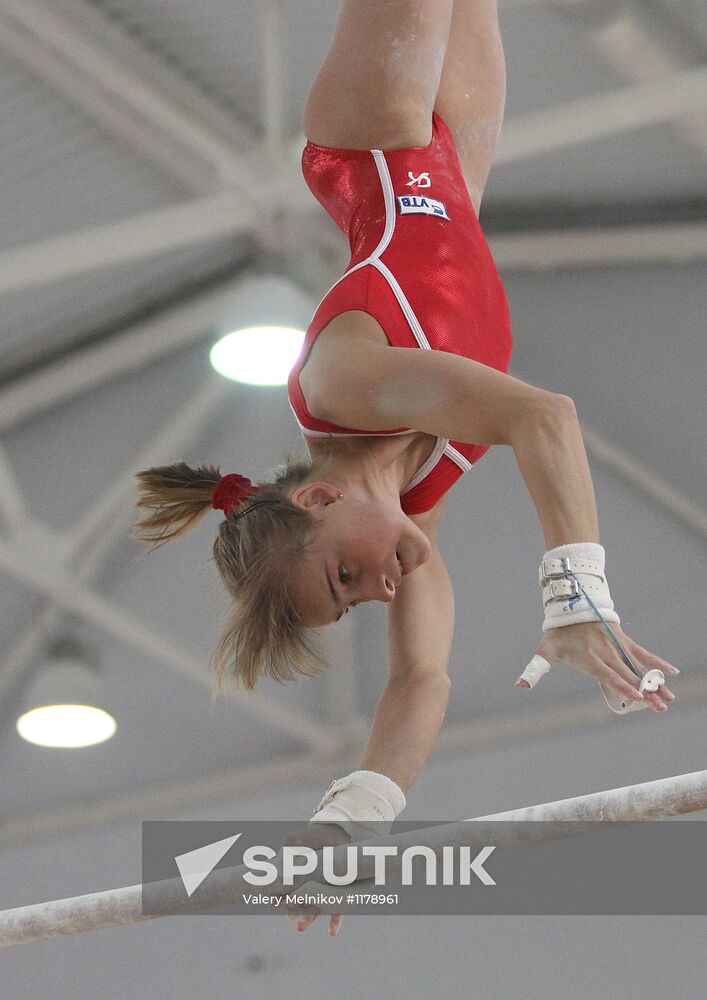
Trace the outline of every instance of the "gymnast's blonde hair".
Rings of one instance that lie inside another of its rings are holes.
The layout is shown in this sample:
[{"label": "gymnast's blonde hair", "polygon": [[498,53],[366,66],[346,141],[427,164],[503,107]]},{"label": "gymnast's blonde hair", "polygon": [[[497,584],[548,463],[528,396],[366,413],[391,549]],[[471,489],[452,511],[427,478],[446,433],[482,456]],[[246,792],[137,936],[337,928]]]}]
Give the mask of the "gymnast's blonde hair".
[{"label": "gymnast's blonde hair", "polygon": [[[288,571],[302,557],[317,528],[310,513],[295,506],[290,499],[295,488],[305,483],[314,471],[314,465],[289,457],[276,472],[276,481],[254,484],[257,492],[242,501],[221,521],[213,548],[213,558],[233,602],[208,667],[215,677],[214,699],[218,696],[226,677],[252,690],[259,676],[270,676],[281,684],[300,675],[315,676],[328,665],[312,645],[303,626],[288,587]],[[191,467],[181,462],[171,465],[151,468],[135,474],[140,495],[135,507],[149,510],[133,527],[133,537],[153,543],[147,555],[166,542],[189,533],[212,507],[212,492],[222,473],[214,466]],[[256,507],[240,518],[238,514],[255,501],[276,501]]]}]

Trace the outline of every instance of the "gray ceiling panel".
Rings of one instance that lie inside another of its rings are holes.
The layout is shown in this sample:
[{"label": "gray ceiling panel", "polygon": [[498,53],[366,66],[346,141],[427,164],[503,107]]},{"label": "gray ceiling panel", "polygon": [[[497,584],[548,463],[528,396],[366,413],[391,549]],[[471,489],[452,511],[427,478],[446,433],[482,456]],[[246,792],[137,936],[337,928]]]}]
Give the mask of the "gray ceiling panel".
[{"label": "gray ceiling panel", "polygon": [[4,295],[0,312],[0,341],[3,345],[0,367],[0,379],[23,369],[39,366],[81,344],[94,340],[109,331],[129,325],[166,304],[173,304],[216,278],[236,272],[243,253],[243,242],[234,237],[154,256],[141,261],[97,270],[69,280],[42,285]]},{"label": "gray ceiling panel", "polygon": [[90,226],[106,223],[175,202],[184,197],[183,189],[124,143],[117,140],[98,123],[0,49],[0,130],[3,152],[0,158],[0,250]]},{"label": "gray ceiling panel", "polygon": [[[197,5],[186,3],[175,4],[170,0],[100,0],[98,5],[133,34],[138,43],[156,48],[162,57],[178,67],[200,90],[209,94],[222,105],[234,109],[253,125],[260,123],[262,109],[260,104],[262,56],[260,38],[260,21],[261,5],[250,0],[203,0]],[[330,8],[326,15],[331,19],[334,11]],[[295,16],[299,19],[302,13],[297,9]]]}]

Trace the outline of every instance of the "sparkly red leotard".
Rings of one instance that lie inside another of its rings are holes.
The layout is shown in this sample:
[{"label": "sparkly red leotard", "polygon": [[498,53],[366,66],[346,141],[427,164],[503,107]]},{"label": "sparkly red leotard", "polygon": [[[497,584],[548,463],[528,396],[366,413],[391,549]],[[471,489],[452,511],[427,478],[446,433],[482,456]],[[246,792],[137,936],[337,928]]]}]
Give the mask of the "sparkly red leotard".
[{"label": "sparkly red leotard", "polygon": [[[372,432],[343,427],[316,419],[308,412],[298,377],[317,335],[336,316],[348,310],[361,310],[376,318],[393,346],[443,351],[467,357],[507,373],[513,344],[506,295],[473,207],[450,130],[437,113],[433,114],[433,138],[428,146],[383,151],[335,149],[308,142],[302,156],[302,171],[311,190],[350,241],[351,258],[346,272],[323,297],[308,328],[302,351],[288,378],[289,402],[304,436],[318,437],[399,435],[416,431],[410,428]],[[433,452],[401,494],[401,508],[409,514],[427,511],[487,451],[490,446],[439,438]]]}]

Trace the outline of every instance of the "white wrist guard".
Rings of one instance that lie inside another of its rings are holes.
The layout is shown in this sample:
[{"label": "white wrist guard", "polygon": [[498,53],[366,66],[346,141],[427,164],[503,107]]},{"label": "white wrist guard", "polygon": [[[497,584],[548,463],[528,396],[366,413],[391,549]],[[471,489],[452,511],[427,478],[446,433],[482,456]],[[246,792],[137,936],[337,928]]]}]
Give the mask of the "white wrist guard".
[{"label": "white wrist guard", "polygon": [[337,824],[353,837],[366,831],[375,834],[388,832],[395,818],[405,807],[406,799],[402,789],[389,777],[374,771],[358,770],[340,779],[334,780],[316,808],[309,822]]},{"label": "white wrist guard", "polygon": [[[539,579],[542,590],[545,613],[543,631],[579,622],[600,621],[609,634],[623,661],[639,679],[640,693],[656,693],[665,683],[664,673],[657,669],[648,670],[641,676],[606,622],[620,623],[620,619],[614,608],[604,572],[605,552],[601,544],[585,542],[558,546],[545,553],[539,569]],[[648,707],[648,701],[633,701],[606,685],[599,685],[610,709],[618,715]],[[536,653],[521,676],[531,688],[552,667],[544,657]]]},{"label": "white wrist guard", "polygon": [[619,615],[615,611],[604,572],[605,560],[605,549],[598,543],[583,542],[563,545],[546,551],[539,568],[539,581],[542,589],[545,614],[543,631],[567,625],[600,620],[593,607],[578,585],[578,580],[606,622],[620,623]]}]

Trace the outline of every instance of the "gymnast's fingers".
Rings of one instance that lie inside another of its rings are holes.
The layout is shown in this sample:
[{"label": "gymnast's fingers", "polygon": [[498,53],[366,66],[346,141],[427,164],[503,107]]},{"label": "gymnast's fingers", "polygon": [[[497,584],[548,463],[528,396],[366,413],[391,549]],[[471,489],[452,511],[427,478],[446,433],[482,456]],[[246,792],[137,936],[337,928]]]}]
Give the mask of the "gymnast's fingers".
[{"label": "gymnast's fingers", "polygon": [[551,670],[553,665],[545,658],[536,653],[533,657],[515,683],[517,687],[524,688],[532,688],[545,674]]},{"label": "gymnast's fingers", "polygon": [[[288,914],[289,918],[296,921],[296,931],[304,931],[313,923],[314,923],[319,915],[318,913],[306,915],[298,914]],[[335,914],[330,917],[328,929],[329,936],[336,936],[339,932],[342,920],[342,914]]]},{"label": "gymnast's fingers", "polygon": [[288,919],[296,924],[296,930],[304,930],[320,916],[320,911],[312,907],[307,907],[300,905],[299,906],[286,908],[286,914]]},{"label": "gymnast's fingers", "polygon": [[640,645],[629,637],[624,634],[621,639],[628,647],[629,651],[636,659],[640,660],[643,666],[647,669],[660,669],[666,677],[674,677],[680,675],[680,670],[670,663]]},{"label": "gymnast's fingers", "polygon": [[[643,697],[650,707],[659,712],[666,711],[670,702],[674,700],[673,693],[662,687],[655,691],[643,690]],[[612,661],[605,664],[612,670],[620,673],[623,678],[633,685],[640,685],[640,681],[624,662],[618,659],[618,655],[612,655]],[[632,651],[632,661],[642,677],[647,671],[646,667],[638,661],[634,651]]]},{"label": "gymnast's fingers", "polygon": [[[658,669],[668,676],[675,676],[679,675],[679,670],[631,641],[627,645],[633,661],[637,666],[642,675],[652,669]],[[669,703],[675,700],[675,694],[664,683],[650,698],[651,702],[658,701]],[[665,664],[665,669],[657,664]]]},{"label": "gymnast's fingers", "polygon": [[675,694],[664,685],[658,689],[657,695],[665,701],[668,702],[672,702],[675,698]]},{"label": "gymnast's fingers", "polygon": [[[623,678],[615,669],[596,657],[591,662],[590,668],[584,671],[599,683],[609,687],[632,701],[643,701],[644,697],[633,684]],[[634,680],[634,676],[626,669]]]}]

